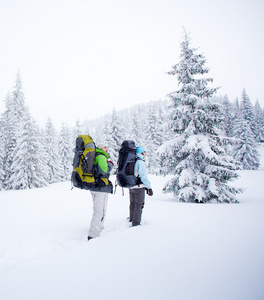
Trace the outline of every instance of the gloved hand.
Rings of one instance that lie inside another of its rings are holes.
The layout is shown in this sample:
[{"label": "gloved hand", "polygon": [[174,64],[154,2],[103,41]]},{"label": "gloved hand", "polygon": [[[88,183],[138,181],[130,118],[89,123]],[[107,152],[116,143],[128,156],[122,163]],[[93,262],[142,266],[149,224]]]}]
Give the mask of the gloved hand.
[{"label": "gloved hand", "polygon": [[113,168],[114,164],[110,159],[107,160],[108,168],[108,172],[111,172]]},{"label": "gloved hand", "polygon": [[112,164],[114,167],[114,163],[109,159],[108,158],[107,162]]},{"label": "gloved hand", "polygon": [[153,190],[151,189],[147,189],[147,194],[150,196],[154,195],[153,194]]}]

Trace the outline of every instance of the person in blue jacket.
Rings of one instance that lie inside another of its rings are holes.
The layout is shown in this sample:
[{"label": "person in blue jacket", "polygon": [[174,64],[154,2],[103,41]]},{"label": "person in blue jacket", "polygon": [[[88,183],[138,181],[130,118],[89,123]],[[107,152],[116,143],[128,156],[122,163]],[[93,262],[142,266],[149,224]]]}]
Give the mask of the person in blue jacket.
[{"label": "person in blue jacket", "polygon": [[145,158],[147,155],[146,150],[142,146],[136,147],[136,157],[135,172],[135,176],[139,178],[138,184],[134,186],[129,189],[130,204],[129,211],[130,215],[129,217],[129,221],[132,222],[132,226],[140,225],[142,215],[142,211],[144,207],[145,199],[145,190],[149,196],[152,196],[153,194],[150,181],[149,181],[145,162]]}]

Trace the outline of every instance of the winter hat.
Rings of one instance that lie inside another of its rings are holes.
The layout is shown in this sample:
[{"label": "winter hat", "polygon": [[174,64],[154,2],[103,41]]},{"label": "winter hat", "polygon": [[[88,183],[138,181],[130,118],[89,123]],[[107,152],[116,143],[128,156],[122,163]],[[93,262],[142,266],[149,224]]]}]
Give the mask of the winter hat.
[{"label": "winter hat", "polygon": [[144,152],[146,152],[145,148],[141,147],[143,146],[138,146],[136,149],[136,153],[140,153],[140,154]]},{"label": "winter hat", "polygon": [[97,148],[101,149],[105,147],[108,147],[107,143],[103,142],[99,143],[99,145],[98,143]]}]

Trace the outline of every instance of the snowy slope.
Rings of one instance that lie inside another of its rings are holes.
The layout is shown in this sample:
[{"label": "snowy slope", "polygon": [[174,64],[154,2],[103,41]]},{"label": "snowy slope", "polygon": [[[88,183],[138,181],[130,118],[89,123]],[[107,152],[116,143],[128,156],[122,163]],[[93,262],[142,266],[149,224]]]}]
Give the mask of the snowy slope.
[{"label": "snowy slope", "polygon": [[128,212],[128,192],[123,197],[121,189],[117,187],[117,193],[109,197],[107,216],[105,227],[101,237],[87,242],[86,238],[92,213],[91,197],[89,192],[75,189],[71,191],[69,182],[56,184],[40,189],[17,191],[0,191],[0,300],[42,300],[75,299],[114,300],[179,299],[260,300],[264,300],[264,198],[263,194],[264,160],[264,148],[260,147],[262,159],[259,171],[240,171],[241,177],[234,185],[247,188],[245,192],[237,197],[241,204],[187,204],[175,202],[171,195],[162,194],[161,189],[167,178],[151,176],[154,193],[153,197],[147,197],[143,215],[143,225],[132,229],[126,219]]}]

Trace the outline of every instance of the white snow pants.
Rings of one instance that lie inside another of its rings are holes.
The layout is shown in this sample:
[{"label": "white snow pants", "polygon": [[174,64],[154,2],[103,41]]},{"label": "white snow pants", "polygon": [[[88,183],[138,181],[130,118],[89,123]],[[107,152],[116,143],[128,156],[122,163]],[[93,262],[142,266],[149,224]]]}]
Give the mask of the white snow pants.
[{"label": "white snow pants", "polygon": [[90,237],[94,238],[100,236],[101,231],[104,227],[104,221],[107,207],[108,193],[100,192],[91,192],[93,200],[93,214],[90,226],[89,235]]}]

